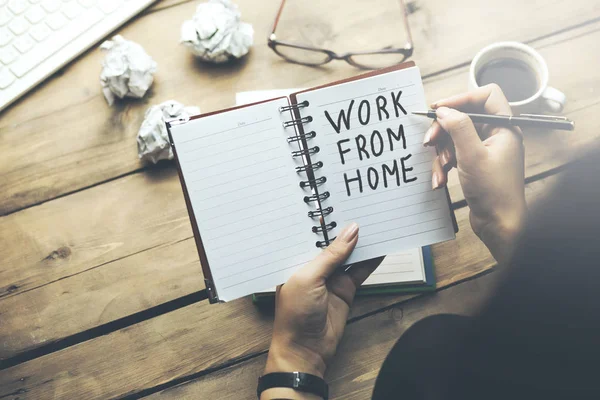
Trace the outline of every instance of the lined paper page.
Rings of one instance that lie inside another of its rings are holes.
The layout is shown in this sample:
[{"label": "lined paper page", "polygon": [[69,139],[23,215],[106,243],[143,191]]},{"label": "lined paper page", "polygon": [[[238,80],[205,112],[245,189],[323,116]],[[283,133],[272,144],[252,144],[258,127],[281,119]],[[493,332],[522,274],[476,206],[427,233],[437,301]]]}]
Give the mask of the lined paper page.
[{"label": "lined paper page", "polygon": [[278,107],[288,105],[287,98],[200,118],[170,129],[200,234],[220,300],[229,301],[283,283],[299,267],[311,259],[319,250],[314,246],[315,238],[311,230],[313,223],[307,216],[307,206],[303,201],[303,192],[299,187],[299,177],[295,170],[298,163],[291,156],[292,147],[287,142],[282,122],[290,118],[289,114],[280,114]]},{"label": "lined paper page", "polygon": [[412,249],[406,251],[387,255],[378,267],[363,284],[363,286],[386,284],[398,282],[408,283],[410,282],[419,283],[423,282],[425,278],[425,274],[422,253],[422,249]]},{"label": "lined paper page", "polygon": [[297,96],[298,102],[309,100],[310,106],[302,111],[304,116],[310,115],[314,118],[305,128],[317,132],[317,143],[321,149],[318,159],[324,163],[321,173],[327,177],[327,183],[322,187],[332,195],[323,202],[323,206],[334,206],[334,211],[326,220],[338,222],[332,233],[332,237],[336,235],[345,224],[355,221],[360,225],[359,241],[348,262],[349,263],[419,247],[454,238],[453,226],[445,190],[431,190],[431,172],[435,151],[422,145],[424,134],[430,123],[428,119],[409,115],[410,111],[427,109],[418,67],[406,69],[308,92]]}]

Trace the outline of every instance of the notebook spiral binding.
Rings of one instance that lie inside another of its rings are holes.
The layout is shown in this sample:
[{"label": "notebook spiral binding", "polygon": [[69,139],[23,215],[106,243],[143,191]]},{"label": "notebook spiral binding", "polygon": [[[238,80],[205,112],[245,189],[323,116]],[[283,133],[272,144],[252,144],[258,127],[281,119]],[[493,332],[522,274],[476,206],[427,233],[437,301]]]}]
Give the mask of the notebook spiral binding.
[{"label": "notebook spiral binding", "polygon": [[[323,166],[323,161],[311,162],[310,157],[320,152],[319,146],[308,147],[307,140],[315,137],[317,132],[313,131],[304,133],[301,128],[295,135],[287,138],[288,143],[300,142],[303,148],[291,153],[292,157],[301,157],[305,165],[296,167],[296,172],[307,174],[308,180],[302,180],[299,184],[301,188],[310,188],[314,191],[312,195],[304,197],[304,202],[308,203],[313,202],[317,203],[319,209],[308,212],[308,217],[313,218],[319,218],[320,224],[312,227],[313,233],[323,233],[324,240],[317,241],[315,245],[320,248],[326,248],[335,238],[329,238],[327,232],[335,228],[338,224],[334,221],[326,223],[323,218],[334,211],[332,207],[323,208],[320,202],[330,197],[330,193],[327,191],[319,193],[317,187],[326,182],[326,177],[316,177],[314,172]],[[283,128],[297,127],[312,122],[312,116],[301,117],[298,110],[309,106],[309,102],[305,100],[303,102],[278,108],[280,113],[291,111],[297,117],[288,121],[283,122]]]}]

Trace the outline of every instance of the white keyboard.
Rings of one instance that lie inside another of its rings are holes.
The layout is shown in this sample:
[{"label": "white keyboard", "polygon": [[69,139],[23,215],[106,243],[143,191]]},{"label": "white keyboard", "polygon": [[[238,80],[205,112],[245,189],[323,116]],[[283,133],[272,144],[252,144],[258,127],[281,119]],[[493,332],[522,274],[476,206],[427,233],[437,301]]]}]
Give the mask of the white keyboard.
[{"label": "white keyboard", "polygon": [[0,111],[44,79],[70,61],[156,0],[0,0]]}]

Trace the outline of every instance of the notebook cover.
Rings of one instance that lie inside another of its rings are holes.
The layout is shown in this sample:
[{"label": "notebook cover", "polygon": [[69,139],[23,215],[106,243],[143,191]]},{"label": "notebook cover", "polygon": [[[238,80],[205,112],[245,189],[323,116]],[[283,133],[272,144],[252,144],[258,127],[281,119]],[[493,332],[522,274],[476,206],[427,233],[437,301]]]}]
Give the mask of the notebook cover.
[{"label": "notebook cover", "polygon": [[203,114],[193,116],[186,120],[175,120],[166,123],[169,140],[174,156],[175,162],[183,192],[185,201],[191,224],[204,278],[210,304],[219,302],[218,293],[215,286],[210,267],[203,244],[189,196],[177,154],[177,150],[172,138],[171,127],[175,125],[187,123],[187,122],[217,114],[235,110],[287,97],[283,96],[257,102],[250,104],[237,106]]},{"label": "notebook cover", "polygon": [[[437,286],[437,282],[435,272],[435,266],[432,255],[431,246],[424,246],[422,249],[424,268],[427,283],[411,284],[404,284],[400,283],[377,287],[362,287],[358,289],[356,295],[359,296],[373,295],[392,294],[400,294],[423,293],[432,292],[436,290]],[[274,292],[266,293],[253,294],[252,298],[254,303],[259,303],[271,301],[274,299]]]}]

